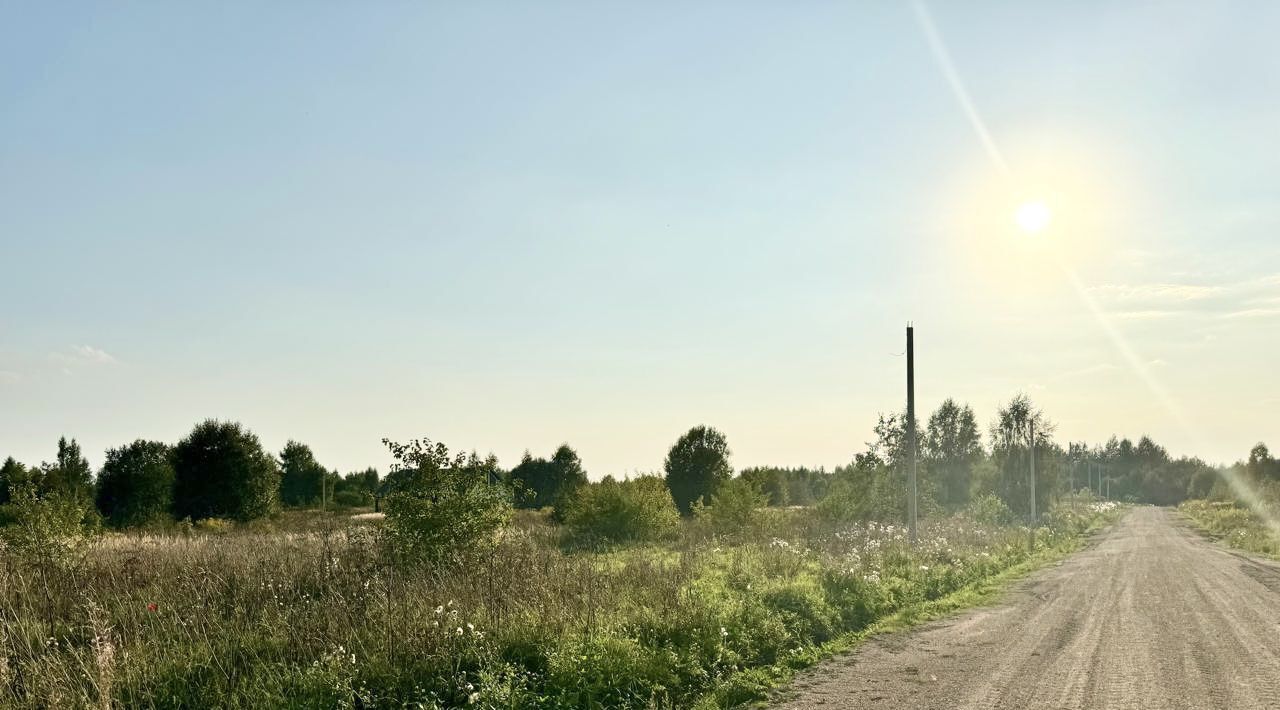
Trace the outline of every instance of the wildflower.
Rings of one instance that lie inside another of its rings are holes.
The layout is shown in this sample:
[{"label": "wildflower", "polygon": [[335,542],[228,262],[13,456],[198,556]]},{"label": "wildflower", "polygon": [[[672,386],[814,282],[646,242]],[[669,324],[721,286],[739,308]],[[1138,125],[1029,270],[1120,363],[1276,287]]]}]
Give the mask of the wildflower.
[{"label": "wildflower", "polygon": [[437,606],[434,611],[435,615],[440,615],[444,612],[444,607],[442,606]]},{"label": "wildflower", "polygon": [[147,610],[152,613],[156,613],[158,610],[158,606],[156,602],[152,602],[147,604]]},{"label": "wildflower", "polygon": [[720,626],[720,634],[722,638],[727,638],[728,634],[726,628],[722,626],[721,628]]},{"label": "wildflower", "polygon": [[457,627],[456,630],[456,635],[461,635],[463,634],[463,630],[461,627]]}]

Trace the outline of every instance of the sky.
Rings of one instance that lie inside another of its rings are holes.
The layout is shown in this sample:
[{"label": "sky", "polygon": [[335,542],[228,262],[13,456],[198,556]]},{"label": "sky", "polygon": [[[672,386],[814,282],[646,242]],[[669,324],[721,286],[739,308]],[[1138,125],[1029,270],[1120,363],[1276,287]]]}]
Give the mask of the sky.
[{"label": "sky", "polygon": [[[734,465],[840,466],[865,447],[878,414],[904,407],[904,325],[914,322],[920,418],[949,396],[973,405],[984,430],[1000,404],[1025,391],[1055,424],[1058,442],[1149,435],[1175,453],[1234,462],[1259,440],[1280,446],[1280,183],[1280,5],[1273,2],[734,2],[0,3],[0,454],[31,463],[53,459],[59,435],[77,437],[95,467],[107,449],[141,438],[175,442],[206,417],[241,421],[275,452],[290,438],[310,444],[322,464],[345,471],[391,463],[381,440],[428,437],[458,449],[495,453],[505,466],[570,442],[594,478],[660,470],[666,450],[688,427],[705,423],[726,432]],[[1012,215],[1028,199],[1048,205],[1054,221],[1036,236],[1018,231]]]}]

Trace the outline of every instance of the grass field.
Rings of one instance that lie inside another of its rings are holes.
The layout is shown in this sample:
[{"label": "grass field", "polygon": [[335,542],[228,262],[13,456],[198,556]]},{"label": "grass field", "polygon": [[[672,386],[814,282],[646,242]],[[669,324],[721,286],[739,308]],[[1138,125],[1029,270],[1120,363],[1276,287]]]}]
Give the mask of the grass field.
[{"label": "grass field", "polygon": [[1116,514],[1111,503],[1052,510],[1030,549],[1026,527],[984,525],[959,515],[924,523],[918,546],[909,545],[900,526],[871,523],[834,527],[819,523],[809,510],[771,510],[753,529],[726,539],[686,522],[671,542],[592,550],[569,547],[560,528],[538,514],[520,515],[482,561],[408,570],[379,554],[380,523],[333,516],[296,516],[276,524],[103,536],[57,560],[0,556],[0,707],[483,707],[616,708],[730,706],[761,698],[774,684],[865,634],[981,600],[1002,579],[1074,548],[1087,530]]}]

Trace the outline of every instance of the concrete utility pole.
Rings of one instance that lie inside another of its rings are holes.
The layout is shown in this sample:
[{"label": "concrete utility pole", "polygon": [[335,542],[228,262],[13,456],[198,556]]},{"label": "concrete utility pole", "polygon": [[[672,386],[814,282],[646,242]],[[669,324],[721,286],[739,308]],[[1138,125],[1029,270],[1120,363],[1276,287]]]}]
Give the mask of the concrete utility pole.
[{"label": "concrete utility pole", "polygon": [[1029,456],[1030,490],[1030,501],[1031,521],[1033,528],[1037,520],[1036,501],[1036,483],[1035,460],[1035,437],[1034,420],[1030,421]]},{"label": "concrete utility pole", "polygon": [[914,362],[913,327],[908,323],[906,330],[907,346],[906,354],[907,360],[907,420],[906,424],[908,455],[908,517],[909,539],[914,544],[917,539],[917,439],[914,394]]}]

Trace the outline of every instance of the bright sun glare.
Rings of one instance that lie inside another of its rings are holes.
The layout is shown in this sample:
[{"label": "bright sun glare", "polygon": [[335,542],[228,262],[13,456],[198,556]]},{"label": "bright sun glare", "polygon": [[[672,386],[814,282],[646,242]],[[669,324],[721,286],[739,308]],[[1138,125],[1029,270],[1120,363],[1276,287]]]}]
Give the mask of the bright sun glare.
[{"label": "bright sun glare", "polygon": [[1021,204],[1017,209],[1014,215],[1015,221],[1021,230],[1029,234],[1038,234],[1048,227],[1052,219],[1052,212],[1043,201],[1035,200]]}]

